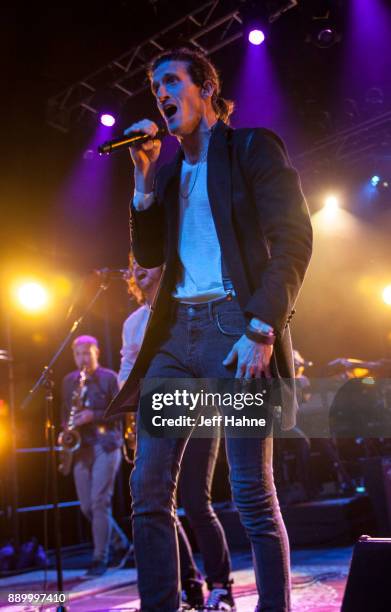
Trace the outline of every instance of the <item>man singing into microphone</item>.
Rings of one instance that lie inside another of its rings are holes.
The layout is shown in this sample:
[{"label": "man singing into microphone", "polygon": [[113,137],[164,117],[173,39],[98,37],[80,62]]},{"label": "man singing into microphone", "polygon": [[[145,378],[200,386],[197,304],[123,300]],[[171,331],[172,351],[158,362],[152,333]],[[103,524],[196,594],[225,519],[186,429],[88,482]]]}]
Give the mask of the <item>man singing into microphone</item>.
[{"label": "man singing into microphone", "polygon": [[[161,143],[154,138],[159,128],[151,120],[144,120],[131,126],[128,131],[141,131],[151,136],[151,141],[130,150],[135,169],[135,192],[131,208],[131,235],[133,252],[138,263],[146,269],[166,264],[140,353],[127,381],[108,411],[111,416],[133,406],[139,378],[258,378],[262,376],[283,378],[287,391],[282,402],[281,427],[289,430],[295,423],[294,375],[289,323],[311,254],[312,234],[308,211],[296,172],[290,164],[284,145],[277,136],[265,129],[231,129],[227,124],[233,105],[220,96],[220,81],[215,68],[205,56],[192,50],[181,49],[163,53],[151,63],[149,74],[152,91],[170,133],[177,137],[181,147],[173,161],[156,172]],[[175,490],[181,459],[187,439],[150,437],[140,435],[138,439],[135,464],[131,479],[134,538],[142,612],[175,612],[179,609],[178,552],[174,519]],[[226,442],[233,496],[252,546],[259,600],[257,611],[286,611],[290,609],[289,545],[276,496],[272,471],[272,437],[244,438],[227,436]],[[214,610],[224,609],[220,603],[232,587],[227,583],[221,587]]]}]

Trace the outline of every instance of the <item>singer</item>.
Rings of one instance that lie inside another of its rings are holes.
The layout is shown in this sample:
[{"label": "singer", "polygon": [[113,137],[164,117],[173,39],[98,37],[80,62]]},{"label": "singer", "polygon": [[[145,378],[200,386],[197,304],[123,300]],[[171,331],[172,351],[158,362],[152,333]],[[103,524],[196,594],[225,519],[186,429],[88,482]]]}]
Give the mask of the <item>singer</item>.
[{"label": "singer", "polygon": [[[170,133],[177,137],[181,147],[173,161],[156,172],[162,142],[154,138],[159,128],[148,118],[129,127],[129,131],[140,131],[151,136],[151,140],[130,149],[134,165],[135,191],[131,207],[131,238],[135,258],[142,267],[151,268],[165,264],[162,280],[141,350],[129,378],[109,408],[108,414],[113,415],[133,407],[140,377],[233,378],[282,377],[286,382],[282,396],[281,428],[290,429],[295,423],[294,375],[289,320],[311,256],[312,232],[308,211],[296,172],[292,167],[283,143],[274,133],[261,128],[233,129],[227,124],[234,105],[220,96],[221,83],[215,67],[205,56],[192,50],[182,49],[163,53],[152,62],[149,73],[152,92]],[[131,483],[134,538],[142,612],[176,612],[181,609],[180,599],[177,538],[173,516],[176,482],[187,439],[153,438],[139,436]],[[227,436],[226,443],[233,496],[251,543],[259,594],[258,611],[288,611],[290,607],[289,545],[274,486],[272,468],[272,438],[244,438]],[[216,596],[212,609],[232,610],[231,583],[215,584]]]}]

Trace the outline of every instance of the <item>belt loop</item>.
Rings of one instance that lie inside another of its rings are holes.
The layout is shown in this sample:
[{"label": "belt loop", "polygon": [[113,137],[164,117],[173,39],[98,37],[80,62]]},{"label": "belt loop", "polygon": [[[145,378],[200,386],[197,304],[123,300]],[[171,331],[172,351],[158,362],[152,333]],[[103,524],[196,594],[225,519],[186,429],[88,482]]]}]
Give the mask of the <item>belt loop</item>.
[{"label": "belt loop", "polygon": [[214,302],[213,301],[209,301],[211,302],[208,302],[208,313],[210,321],[213,321],[213,306]]}]

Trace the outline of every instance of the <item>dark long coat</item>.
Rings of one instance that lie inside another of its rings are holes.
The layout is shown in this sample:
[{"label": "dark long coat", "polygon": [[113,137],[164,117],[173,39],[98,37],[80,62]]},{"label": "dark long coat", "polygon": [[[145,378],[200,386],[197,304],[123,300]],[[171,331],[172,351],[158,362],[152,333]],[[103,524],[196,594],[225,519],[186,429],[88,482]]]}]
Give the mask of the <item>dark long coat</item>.
[{"label": "dark long coat", "polygon": [[[282,428],[287,429],[294,425],[296,406],[293,389],[294,372],[289,324],[312,252],[312,231],[309,214],[297,174],[290,162],[283,142],[271,131],[260,128],[232,129],[219,120],[212,132],[209,145],[207,163],[207,187],[213,217],[223,257],[243,312],[250,318],[254,316],[273,326],[277,334],[272,363],[273,375],[285,379],[287,392],[282,408]],[[141,349],[132,371],[122,389],[109,406],[106,416],[137,409],[139,382],[144,375],[162,337],[162,332],[169,309],[170,297],[181,270],[177,249],[178,235],[180,167],[184,152],[180,149],[172,162],[162,167],[157,176],[154,202],[147,210],[137,212],[131,204],[131,245],[136,260],[142,267],[149,268],[164,265],[160,286],[154,302]]]}]

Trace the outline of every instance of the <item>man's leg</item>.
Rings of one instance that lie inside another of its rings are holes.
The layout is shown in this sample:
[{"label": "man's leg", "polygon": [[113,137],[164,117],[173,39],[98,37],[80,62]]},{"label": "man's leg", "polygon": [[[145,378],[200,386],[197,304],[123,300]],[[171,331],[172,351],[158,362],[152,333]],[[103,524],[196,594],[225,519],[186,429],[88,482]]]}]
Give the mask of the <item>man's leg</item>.
[{"label": "man's leg", "polygon": [[120,527],[113,517],[111,517],[111,525],[112,529],[111,536],[111,540],[110,544],[111,544],[114,550],[118,550],[122,551],[127,549],[131,545],[125,533]]},{"label": "man's leg", "polygon": [[[195,563],[191,546],[185,530],[178,516],[176,514],[176,524],[178,541],[180,565],[180,574],[182,589],[183,590],[185,586],[193,581],[202,584],[202,579]],[[181,465],[181,471],[182,469],[182,463]]]},{"label": "man's leg", "polygon": [[80,508],[85,517],[90,521],[92,520],[91,503],[91,471],[94,457],[92,447],[84,447],[75,453],[73,468],[73,475],[77,494],[80,504]]},{"label": "man's leg", "polygon": [[[175,522],[176,502],[176,487],[181,460],[188,438],[163,438],[149,436],[142,432],[140,410],[137,419],[137,442],[134,466],[130,479],[132,503],[133,534],[142,612],[176,612],[180,605],[180,579],[177,531]],[[173,321],[166,341],[162,344],[152,360],[145,378],[188,378],[192,376],[185,364],[186,358],[186,330],[180,321]],[[190,437],[191,428],[187,433]]]},{"label": "man's leg", "polygon": [[[289,545],[277,498],[273,478],[272,461],[273,439],[226,437],[226,443],[233,496],[252,546],[258,589],[261,595],[260,610],[279,612],[289,611],[290,588]],[[208,326],[204,325],[198,346],[199,354],[199,376],[220,379],[234,378],[236,373],[236,363],[230,367],[223,366],[222,362],[234,344],[244,333],[246,322],[236,299],[231,301],[227,300],[211,305]]]},{"label": "man's leg", "polygon": [[211,492],[213,478],[220,441],[219,435],[216,430],[216,438],[190,438],[183,457],[179,482],[179,490],[180,500],[194,533],[203,558],[207,581],[209,585],[227,583],[230,578],[231,566],[229,553],[224,531],[212,507]]},{"label": "man's leg", "polygon": [[132,503],[133,530],[136,561],[138,572],[138,584],[143,612],[175,612],[180,606],[178,545],[175,521],[175,511],[176,483],[181,457],[187,440],[181,439],[149,438],[138,434],[135,463],[130,480]]},{"label": "man's leg", "polygon": [[279,506],[273,479],[272,459],[273,439],[244,438],[226,437],[228,462],[230,467],[230,478],[234,501],[239,511],[241,520],[251,543],[258,587],[260,594],[260,611],[288,612],[290,608],[290,576],[289,543]]},{"label": "man's leg", "polygon": [[98,443],[94,448],[95,457],[92,469],[91,495],[92,517],[92,527],[94,543],[94,560],[104,561],[105,565],[108,561],[109,548],[113,518],[112,517],[111,505],[114,486],[115,478],[121,459],[121,449],[116,449],[107,453]]}]

